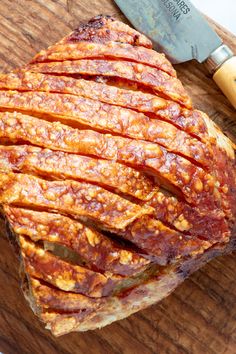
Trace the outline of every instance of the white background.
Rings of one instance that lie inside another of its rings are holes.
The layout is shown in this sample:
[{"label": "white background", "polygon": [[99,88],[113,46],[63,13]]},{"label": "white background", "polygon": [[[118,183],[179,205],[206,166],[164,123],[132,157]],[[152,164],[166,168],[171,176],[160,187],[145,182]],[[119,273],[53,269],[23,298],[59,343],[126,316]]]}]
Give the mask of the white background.
[{"label": "white background", "polygon": [[236,35],[236,0],[191,0],[194,5],[198,8],[204,13],[229,30]]}]

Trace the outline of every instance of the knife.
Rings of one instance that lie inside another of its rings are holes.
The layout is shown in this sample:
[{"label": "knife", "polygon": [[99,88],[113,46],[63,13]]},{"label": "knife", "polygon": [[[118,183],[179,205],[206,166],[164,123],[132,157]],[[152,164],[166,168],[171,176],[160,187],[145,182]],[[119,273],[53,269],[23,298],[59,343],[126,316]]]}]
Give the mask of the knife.
[{"label": "knife", "polygon": [[152,41],[156,50],[165,53],[168,58],[173,64],[185,62],[194,59],[201,63],[205,63],[214,80],[219,87],[236,109],[236,57],[228,46],[224,44],[222,40],[210,26],[206,20],[190,1],[186,0],[115,0],[116,3],[136,29],[148,36]]}]

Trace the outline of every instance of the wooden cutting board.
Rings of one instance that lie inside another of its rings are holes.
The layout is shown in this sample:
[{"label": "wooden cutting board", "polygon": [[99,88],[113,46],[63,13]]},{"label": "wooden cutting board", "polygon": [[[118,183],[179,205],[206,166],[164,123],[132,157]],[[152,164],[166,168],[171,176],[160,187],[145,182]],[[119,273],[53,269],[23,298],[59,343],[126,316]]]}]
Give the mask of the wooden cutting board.
[{"label": "wooden cutting board", "polygon": [[[0,353],[9,354],[140,354],[236,354],[236,256],[232,255],[216,259],[188,279],[170,296],[161,302],[126,319],[99,330],[83,333],[75,333],[59,338],[54,338],[43,327],[30,310],[19,288],[18,264],[5,236],[4,227],[0,224]],[[125,20],[112,0],[31,0],[0,0],[0,71],[6,72],[27,62],[37,52],[58,40],[81,22],[101,13],[114,15]],[[236,113],[206,73],[203,67],[194,63],[188,63],[176,67],[179,76],[192,97],[196,106],[209,114],[230,137],[236,137]],[[223,39],[236,52],[236,38],[221,27],[213,24]]]}]

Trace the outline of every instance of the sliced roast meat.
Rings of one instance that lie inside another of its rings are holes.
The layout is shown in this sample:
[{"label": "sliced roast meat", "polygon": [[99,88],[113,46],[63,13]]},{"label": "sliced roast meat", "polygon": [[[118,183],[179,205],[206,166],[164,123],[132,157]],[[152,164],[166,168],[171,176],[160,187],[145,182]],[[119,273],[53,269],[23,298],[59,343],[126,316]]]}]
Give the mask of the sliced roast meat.
[{"label": "sliced roast meat", "polygon": [[0,173],[0,202],[4,204],[11,204],[40,209],[40,208],[56,210],[65,214],[73,215],[76,218],[88,218],[101,224],[105,227],[119,230],[124,228],[136,218],[146,214],[151,214],[153,211],[152,207],[142,207],[102,188],[88,183],[68,180],[64,181],[49,181],[33,176],[24,174]]},{"label": "sliced roast meat", "polygon": [[113,106],[82,97],[76,97],[72,95],[41,92],[30,92],[2,91],[0,98],[0,107],[9,108],[13,108],[33,114],[39,114],[48,119],[57,119],[76,127],[79,127],[84,125],[96,130],[114,133],[120,135],[152,142],[157,143],[165,147],[171,151],[188,157],[205,166],[211,166],[212,158],[212,154],[208,147],[176,127],[166,122],[156,119],[151,119],[143,114],[135,112],[129,109]]},{"label": "sliced roast meat", "polygon": [[39,311],[39,313],[43,309],[48,309],[56,311],[65,311],[70,312],[74,311],[87,310],[96,311],[105,301],[101,298],[92,298],[78,293],[66,292],[56,288],[51,287],[46,284],[40,280],[29,276],[28,283],[28,291],[30,291],[30,295],[34,300],[34,304]]},{"label": "sliced roast meat", "polygon": [[86,266],[98,269],[100,271],[107,271],[124,276],[137,274],[144,270],[150,262],[129,249],[123,247],[91,227],[86,226],[79,222],[58,214],[19,208],[8,206],[4,206],[4,212],[8,219],[11,227],[15,233],[26,235],[36,242],[40,240],[47,241],[56,244],[60,244],[66,246],[76,252],[86,264]]},{"label": "sliced roast meat", "polygon": [[118,193],[120,192],[142,200],[149,200],[154,194],[158,187],[154,184],[153,180],[141,172],[122,164],[107,160],[97,159],[91,157],[66,153],[61,151],[54,151],[47,149],[25,145],[8,146],[0,145],[0,170],[4,171],[23,172],[41,176],[45,176],[49,178],[62,179],[72,179],[90,182],[97,184],[109,189],[113,190]]},{"label": "sliced roast meat", "polygon": [[176,188],[180,190],[188,202],[193,203],[197,205],[203,202],[206,208],[221,207],[221,197],[218,191],[218,184],[214,177],[205,171],[184,158],[169,152],[162,147],[156,144],[143,141],[130,139],[118,136],[112,136],[108,134],[102,134],[95,131],[74,129],[57,122],[53,123],[18,113],[11,113],[8,112],[0,114],[0,138],[12,141],[28,141],[34,144],[52,149],[79,153],[85,155],[97,156],[106,159],[113,160],[146,170],[153,174],[169,189]]},{"label": "sliced roast meat", "polygon": [[177,76],[170,62],[166,59],[164,54],[157,53],[156,51],[142,47],[135,47],[129,44],[112,42],[100,43],[92,43],[88,41],[81,41],[76,43],[70,43],[56,44],[55,46],[51,46],[49,50],[43,50],[33,59],[31,63],[36,63],[48,61],[56,61],[73,60],[93,58],[112,59],[117,59],[128,60],[141,63],[164,71],[173,76]]},{"label": "sliced roast meat", "polygon": [[140,63],[119,60],[113,61],[111,60],[85,59],[78,60],[57,62],[39,63],[30,65],[25,69],[30,71],[49,74],[56,74],[67,75],[71,74],[75,75],[79,74],[84,75],[112,77],[128,80],[143,85],[144,88],[150,89],[158,95],[158,93],[183,105],[187,108],[191,108],[192,106],[191,100],[179,80],[158,69],[144,65]]},{"label": "sliced roast meat", "polygon": [[44,280],[62,290],[85,294],[91,297],[97,297],[106,296],[113,291],[115,284],[120,280],[110,278],[77,265],[71,264],[60,259],[49,252],[29,241],[24,236],[19,236],[19,240],[23,259],[25,270],[29,275]]}]

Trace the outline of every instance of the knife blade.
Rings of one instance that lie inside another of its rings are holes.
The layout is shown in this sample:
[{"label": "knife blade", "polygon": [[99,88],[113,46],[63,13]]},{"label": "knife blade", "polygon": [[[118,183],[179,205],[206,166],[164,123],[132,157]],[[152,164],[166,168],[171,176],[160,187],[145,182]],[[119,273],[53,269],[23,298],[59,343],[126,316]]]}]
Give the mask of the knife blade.
[{"label": "knife blade", "polygon": [[195,59],[201,63],[207,59],[212,52],[222,44],[222,40],[213,30],[204,19],[198,10],[194,7],[190,1],[186,0],[114,0],[134,26],[141,32],[145,33],[152,41],[156,50],[164,52],[172,63],[180,63]]},{"label": "knife blade", "polygon": [[222,40],[210,26],[208,22],[189,0],[115,0],[116,3],[136,29],[145,34],[152,40],[154,48],[158,51],[164,53],[173,64],[182,63],[194,59],[201,63],[205,62],[208,69],[213,76],[214,80],[231,102],[236,109],[236,59],[229,47],[223,44]]}]

